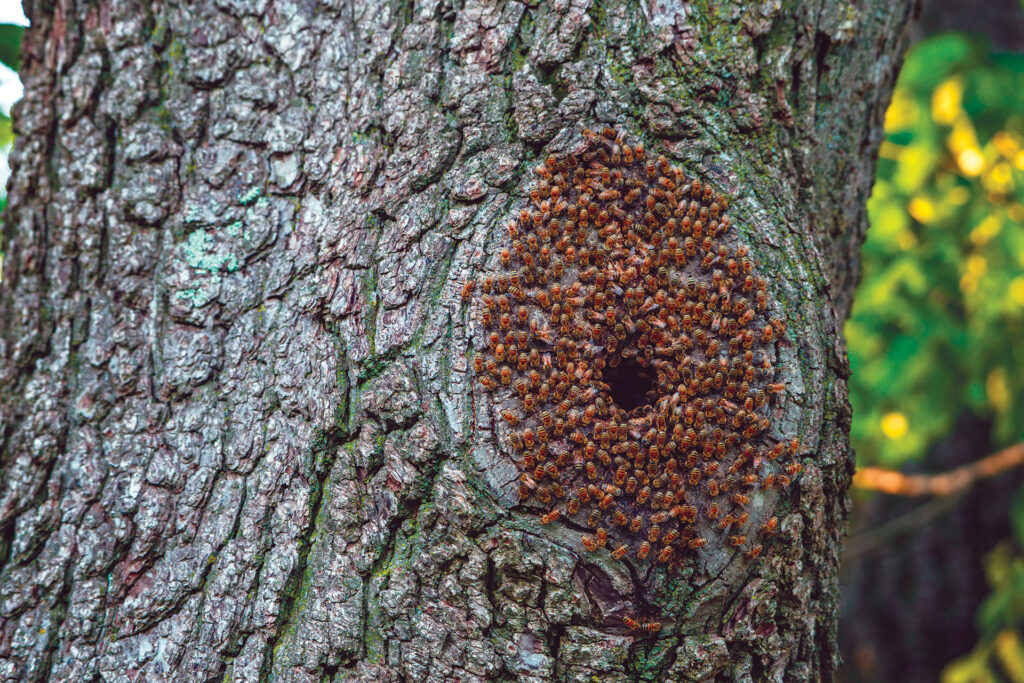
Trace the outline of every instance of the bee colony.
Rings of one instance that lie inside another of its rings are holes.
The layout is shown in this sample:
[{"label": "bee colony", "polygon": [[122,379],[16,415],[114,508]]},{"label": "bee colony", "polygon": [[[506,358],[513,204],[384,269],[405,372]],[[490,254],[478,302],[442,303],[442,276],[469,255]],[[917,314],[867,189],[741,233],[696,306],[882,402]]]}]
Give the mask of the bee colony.
[{"label": "bee colony", "polygon": [[[508,245],[499,250],[500,271],[465,283],[461,297],[473,308],[480,330],[474,362],[478,386],[491,393],[507,432],[505,442],[519,472],[518,493],[523,507],[537,510],[540,524],[562,523],[580,531],[580,548],[589,553],[607,552],[616,560],[654,563],[676,570],[712,544],[756,559],[778,526],[777,518],[753,519],[746,509],[755,491],[787,487],[801,468],[793,459],[799,448],[798,440],[776,441],[769,436],[773,404],[786,392],[775,377],[776,344],[785,337],[785,324],[770,315],[765,280],[756,273],[747,247],[734,247],[727,198],[659,156],[652,159],[640,143],[631,145],[613,128],[597,133],[585,130],[581,148],[562,157],[550,156],[538,168],[528,204],[508,226]],[[630,630],[658,631],[660,623],[623,618]]]}]

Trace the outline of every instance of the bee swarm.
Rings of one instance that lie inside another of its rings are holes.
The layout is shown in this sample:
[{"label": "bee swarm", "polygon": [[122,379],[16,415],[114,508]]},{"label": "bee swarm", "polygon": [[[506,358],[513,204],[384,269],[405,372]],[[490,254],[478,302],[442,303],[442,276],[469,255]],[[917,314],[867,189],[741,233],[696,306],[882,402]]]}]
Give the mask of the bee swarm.
[{"label": "bee swarm", "polygon": [[[580,539],[583,550],[679,568],[705,546],[728,547],[752,560],[763,550],[757,539],[775,534],[778,519],[752,520],[745,509],[756,490],[788,486],[801,465],[782,462],[798,453],[798,442],[773,442],[768,437],[771,405],[786,387],[775,381],[774,346],[786,329],[779,319],[769,319],[765,280],[756,275],[746,247],[728,248],[721,237],[729,234],[728,199],[659,157],[650,159],[641,143],[630,147],[619,132],[607,127],[600,134],[584,130],[584,143],[574,154],[549,158],[535,170],[540,179],[530,192],[530,202],[508,226],[511,245],[500,250],[501,274],[465,283],[462,300],[473,302],[485,337],[474,359],[478,381],[494,398],[510,431],[507,441],[520,474],[519,497],[525,505],[542,505],[541,524],[562,520],[571,527],[590,529]],[[658,631],[658,622],[641,623],[627,616],[623,621],[631,630]]]}]

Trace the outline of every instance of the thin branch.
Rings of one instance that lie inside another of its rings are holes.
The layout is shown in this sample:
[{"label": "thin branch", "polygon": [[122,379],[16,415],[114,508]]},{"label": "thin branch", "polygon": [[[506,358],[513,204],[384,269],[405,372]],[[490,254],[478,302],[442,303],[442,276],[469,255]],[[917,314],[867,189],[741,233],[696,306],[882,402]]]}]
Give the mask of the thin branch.
[{"label": "thin branch", "polygon": [[909,475],[883,468],[869,467],[858,470],[853,478],[853,486],[858,489],[879,491],[887,494],[914,497],[927,495],[946,496],[966,490],[976,482],[999,474],[1024,463],[1024,443],[1023,441],[977,461],[940,474],[928,475],[921,474]]}]

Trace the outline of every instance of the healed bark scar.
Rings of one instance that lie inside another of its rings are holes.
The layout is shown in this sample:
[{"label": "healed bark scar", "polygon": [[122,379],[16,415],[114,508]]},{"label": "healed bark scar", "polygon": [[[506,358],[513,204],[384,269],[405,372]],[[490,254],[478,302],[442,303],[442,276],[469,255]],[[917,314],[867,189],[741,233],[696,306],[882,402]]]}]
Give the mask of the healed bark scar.
[{"label": "healed bark scar", "polygon": [[[480,394],[488,393],[498,420],[499,444],[520,471],[518,490],[521,508],[537,512],[543,525],[559,523],[581,531],[581,547],[588,552],[609,552],[616,561],[662,565],[670,572],[697,563],[702,553],[728,546],[753,562],[779,526],[776,516],[754,520],[747,510],[752,497],[769,497],[773,489],[787,488],[802,466],[793,460],[800,443],[770,438],[771,416],[787,387],[776,379],[777,344],[786,344],[784,323],[771,315],[766,279],[757,275],[747,246],[738,246],[726,211],[730,200],[660,157],[648,157],[642,144],[628,145],[620,132],[606,127],[600,134],[585,130],[577,151],[539,164],[529,203],[508,226],[510,245],[499,250],[500,273],[465,282],[462,299],[471,304],[480,343],[474,361]],[[638,614],[621,618],[628,629],[657,632],[661,621]]]}]

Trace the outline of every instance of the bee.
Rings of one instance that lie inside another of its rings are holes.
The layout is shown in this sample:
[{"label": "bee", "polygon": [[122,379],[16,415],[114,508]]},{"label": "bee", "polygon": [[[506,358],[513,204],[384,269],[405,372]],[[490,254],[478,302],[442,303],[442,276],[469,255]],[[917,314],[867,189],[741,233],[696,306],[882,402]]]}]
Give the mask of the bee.
[{"label": "bee", "polygon": [[507,409],[502,411],[501,416],[504,419],[512,426],[515,426],[519,424],[520,420],[519,416]]},{"label": "bee", "polygon": [[587,552],[595,552],[598,548],[598,543],[594,539],[594,538],[588,535],[581,536],[581,542],[583,546]]},{"label": "bee", "polygon": [[546,525],[551,523],[559,519],[561,512],[556,508],[541,516],[541,523]]},{"label": "bee", "polygon": [[633,631],[640,630],[641,624],[630,617],[626,616],[622,619],[627,628]]},{"label": "bee", "polygon": [[598,527],[595,533],[596,535],[597,543],[598,547],[605,547],[607,543],[607,531],[602,527]]},{"label": "bee", "polygon": [[749,560],[753,560],[757,558],[761,552],[763,547],[761,544],[757,544],[745,553],[744,554],[745,559]]},{"label": "bee", "polygon": [[643,520],[642,516],[638,515],[633,518],[630,524],[629,530],[633,535],[639,532],[641,528]]},{"label": "bee", "polygon": [[646,622],[641,625],[641,630],[648,633],[655,633],[660,631],[662,627],[661,622]]},{"label": "bee", "polygon": [[637,504],[642,505],[646,503],[651,494],[651,488],[645,485],[637,495],[636,500]]},{"label": "bee", "polygon": [[749,497],[743,494],[736,493],[731,496],[730,500],[734,503],[738,505],[745,505],[749,503]]},{"label": "bee", "polygon": [[573,515],[578,514],[580,507],[580,500],[578,496],[572,496],[569,501],[567,507],[568,514]]},{"label": "bee", "polygon": [[629,523],[629,520],[624,513],[620,509],[616,509],[612,521],[614,525],[620,526],[624,526]]},{"label": "bee", "polygon": [[637,557],[642,560],[646,560],[651,548],[651,543],[644,541],[640,546],[637,553]]},{"label": "bee", "polygon": [[773,516],[764,524],[760,528],[761,532],[768,536],[772,536],[777,533],[778,521],[777,517]]},{"label": "bee", "polygon": [[731,535],[728,539],[729,545],[736,547],[742,546],[746,543],[747,537],[744,535]]},{"label": "bee", "polygon": [[674,550],[673,546],[669,545],[665,545],[658,555],[658,562],[663,564],[668,562],[671,558],[673,554]]},{"label": "bee", "polygon": [[610,554],[613,559],[620,560],[624,557],[629,549],[627,545],[621,545]]},{"label": "bee", "polygon": [[692,549],[700,548],[707,545],[707,540],[702,537],[697,537],[692,539],[688,542],[688,546]]},{"label": "bee", "polygon": [[705,513],[706,520],[712,521],[717,519],[719,515],[719,509],[717,503],[711,503],[708,507]]}]

